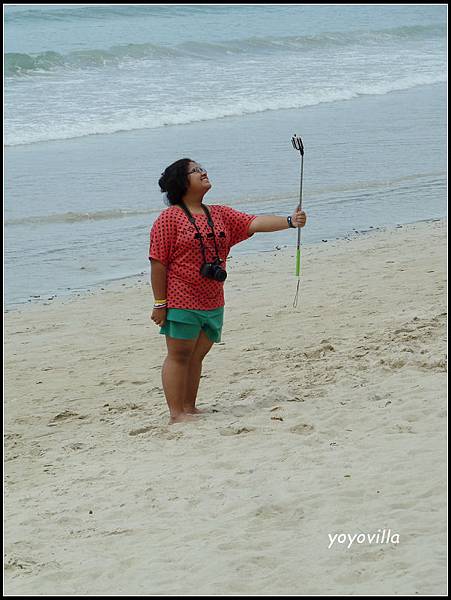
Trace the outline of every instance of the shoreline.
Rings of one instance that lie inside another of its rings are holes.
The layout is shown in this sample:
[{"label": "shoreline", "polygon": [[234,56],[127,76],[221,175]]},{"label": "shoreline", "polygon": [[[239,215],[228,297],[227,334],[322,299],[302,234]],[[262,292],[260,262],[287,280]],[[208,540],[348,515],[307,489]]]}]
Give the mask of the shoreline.
[{"label": "shoreline", "polygon": [[[224,121],[209,121],[179,127],[178,131],[186,146],[184,151],[208,167],[214,184],[206,203],[228,204],[251,214],[291,214],[297,201],[299,159],[290,142],[293,131],[302,132],[309,155],[305,186],[305,207],[311,220],[303,233],[303,241],[342,236],[354,227],[358,229],[446,216],[446,142],[442,127],[446,96],[445,85],[433,85],[381,96],[365,96],[339,103],[322,104],[299,111],[289,109],[256,114]],[[25,304],[35,294],[44,299],[76,289],[92,289],[96,283],[147,271],[148,218],[138,213],[153,208],[158,214],[164,208],[157,183],[162,168],[175,159],[173,139],[159,129],[124,134],[119,145],[107,136],[7,153],[7,170],[5,219],[9,220],[54,215],[136,211],[125,218],[83,220],[72,222],[26,223],[6,226],[5,277],[8,305]],[[282,230],[250,239],[242,247],[246,252],[286,244],[292,237]],[[410,154],[419,134],[424,144],[423,154]],[[383,154],[370,142],[376,127]],[[52,174],[44,169],[45,164],[53,164]],[[68,187],[63,184],[68,176],[74,184]],[[411,122],[418,122],[419,129],[412,130]],[[255,155],[256,145],[266,150]],[[393,139],[393,130],[400,133]],[[239,246],[233,253],[242,253]]]},{"label": "shoreline", "polygon": [[[51,297],[43,298],[33,296],[22,302],[18,302],[9,304],[5,304],[4,314],[19,311],[34,306],[47,306],[52,302],[56,300],[63,303],[76,298],[114,289],[119,286],[127,286],[128,283],[132,282],[136,285],[142,282],[142,278],[148,277],[149,271],[148,271],[105,280],[87,289],[75,289],[63,294],[55,294]],[[335,242],[346,241],[350,241],[360,236],[364,236],[375,233],[387,231],[404,227],[437,222],[447,223],[447,216],[438,218],[421,219],[417,221],[393,224],[382,226],[371,227],[365,230],[358,230],[354,228],[344,236],[331,239],[330,238],[315,242],[301,242],[301,248],[321,246],[324,243],[334,244]],[[286,249],[296,250],[296,244],[276,244],[272,248],[264,250],[258,250],[252,249],[248,251],[240,251],[233,257],[233,247],[227,260],[242,257],[256,257],[262,253],[269,253]]]}]

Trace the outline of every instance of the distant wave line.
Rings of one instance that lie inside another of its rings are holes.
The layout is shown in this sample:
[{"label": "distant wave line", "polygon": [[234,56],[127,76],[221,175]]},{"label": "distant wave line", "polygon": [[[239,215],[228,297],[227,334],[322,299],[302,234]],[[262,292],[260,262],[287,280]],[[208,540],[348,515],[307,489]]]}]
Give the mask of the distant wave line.
[{"label": "distant wave line", "polygon": [[[162,5],[158,6],[127,6],[111,5],[106,7],[98,6],[88,6],[75,8],[70,6],[48,9],[32,9],[16,11],[5,11],[4,17],[5,23],[12,23],[16,24],[44,21],[64,21],[68,22],[79,21],[85,22],[90,20],[95,21],[108,18],[112,20],[137,17],[140,18],[147,16],[160,16],[167,17],[182,16],[200,11],[196,9],[205,9],[208,7],[182,6],[166,6]],[[211,9],[202,11],[211,13]]]},{"label": "distant wave line", "polygon": [[[424,188],[437,185],[446,186],[446,172],[440,172],[421,173],[395,178],[390,180],[359,182],[354,184],[312,189],[308,194],[308,198],[311,205],[338,204],[342,203],[355,202],[360,198],[378,195],[385,192],[387,188],[396,188],[396,192],[403,192],[410,189],[419,187]],[[157,215],[168,206],[162,203],[159,207],[145,210],[139,209],[122,209],[105,211],[85,212],[71,212],[54,214],[43,216],[31,216],[6,220],[4,225],[12,225],[70,223],[74,223],[87,221],[112,220],[120,218],[144,215]],[[258,205],[265,211],[265,206],[273,210],[274,205],[296,200],[298,196],[270,196],[264,197],[260,195],[256,197],[250,197],[241,200],[234,207],[238,210],[258,212]],[[222,201],[212,201],[213,205],[222,204]],[[337,192],[342,196],[338,198],[334,197]]]},{"label": "distant wave line", "polygon": [[101,211],[87,212],[70,212],[39,216],[31,216],[4,220],[6,225],[42,224],[59,223],[74,223],[86,221],[91,221],[106,220],[152,214],[159,211],[157,209],[139,210],[131,210],[120,209],[116,210]]},{"label": "distant wave line", "polygon": [[347,46],[358,44],[364,46],[396,41],[438,39],[446,39],[446,26],[442,24],[433,25],[407,26],[370,31],[358,30],[350,32],[328,32],[312,35],[273,37],[254,37],[216,42],[186,42],[173,46],[150,43],[133,43],[113,46],[106,49],[99,48],[73,51],[65,55],[55,51],[47,51],[34,54],[20,53],[4,53],[5,76],[17,76],[55,70],[59,68],[72,69],[79,69],[121,64],[125,61],[136,60],[189,57],[208,58],[220,55],[247,54],[254,52],[294,52],[333,47]]}]

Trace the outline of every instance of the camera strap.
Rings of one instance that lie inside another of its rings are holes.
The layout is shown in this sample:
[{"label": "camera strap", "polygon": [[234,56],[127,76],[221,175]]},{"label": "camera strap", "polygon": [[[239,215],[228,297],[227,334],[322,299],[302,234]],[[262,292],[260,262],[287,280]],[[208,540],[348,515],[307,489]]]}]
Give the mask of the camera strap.
[{"label": "camera strap", "polygon": [[[204,263],[207,263],[205,249],[203,242],[202,235],[198,227],[195,219],[192,215],[189,210],[183,202],[181,202],[180,205],[189,220],[194,226],[197,232],[196,236],[199,240],[204,260]],[[214,242],[216,253],[216,258],[220,260],[216,239],[213,220],[212,221],[211,215],[206,205],[200,204],[203,210],[207,217],[207,220],[213,234]]]}]

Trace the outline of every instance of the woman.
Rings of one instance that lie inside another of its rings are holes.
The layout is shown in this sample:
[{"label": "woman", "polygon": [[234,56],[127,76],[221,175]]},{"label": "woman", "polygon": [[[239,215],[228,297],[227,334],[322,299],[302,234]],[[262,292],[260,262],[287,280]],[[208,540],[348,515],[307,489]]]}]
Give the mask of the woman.
[{"label": "woman", "polygon": [[191,159],[183,158],[167,167],[159,180],[161,191],[165,192],[169,206],[155,221],[151,229],[149,257],[151,264],[151,281],[155,302],[151,318],[160,328],[160,333],[165,335],[168,353],[163,365],[162,374],[163,387],[170,413],[170,423],[192,420],[193,416],[202,412],[195,405],[202,368],[202,361],[214,343],[220,341],[223,321],[224,299],[223,287],[226,276],[226,259],[232,246],[250,237],[257,232],[268,232],[304,226],[306,222],[306,214],[298,209],[291,217],[271,216],[260,216],[243,213],[223,205],[204,205],[202,201],[205,195],[212,187],[205,169]]}]

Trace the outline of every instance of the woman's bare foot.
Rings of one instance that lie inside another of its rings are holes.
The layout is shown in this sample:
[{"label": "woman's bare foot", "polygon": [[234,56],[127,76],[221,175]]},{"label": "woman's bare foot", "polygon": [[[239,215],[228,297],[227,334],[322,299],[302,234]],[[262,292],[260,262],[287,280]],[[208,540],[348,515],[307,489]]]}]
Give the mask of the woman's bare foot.
[{"label": "woman's bare foot", "polygon": [[176,415],[171,416],[168,425],[184,422],[195,421],[196,417],[193,415],[183,412],[185,413],[180,413]]},{"label": "woman's bare foot", "polygon": [[199,409],[195,407],[194,408],[190,407],[184,409],[185,414],[193,415],[204,414],[206,413],[206,410]]}]

